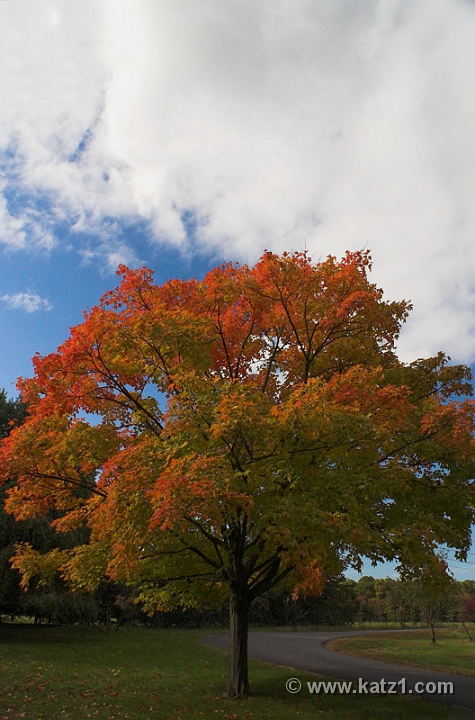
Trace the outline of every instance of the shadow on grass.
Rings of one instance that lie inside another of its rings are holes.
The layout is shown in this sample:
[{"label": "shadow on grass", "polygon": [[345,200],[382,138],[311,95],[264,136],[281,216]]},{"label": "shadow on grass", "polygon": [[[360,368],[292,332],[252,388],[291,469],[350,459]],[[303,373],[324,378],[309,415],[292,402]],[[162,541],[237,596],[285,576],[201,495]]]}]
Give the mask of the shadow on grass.
[{"label": "shadow on grass", "polygon": [[0,643],[3,641],[10,643],[28,643],[32,642],[70,644],[83,644],[86,638],[88,642],[95,642],[100,643],[106,640],[112,635],[104,628],[77,626],[56,626],[24,624],[0,624]]}]

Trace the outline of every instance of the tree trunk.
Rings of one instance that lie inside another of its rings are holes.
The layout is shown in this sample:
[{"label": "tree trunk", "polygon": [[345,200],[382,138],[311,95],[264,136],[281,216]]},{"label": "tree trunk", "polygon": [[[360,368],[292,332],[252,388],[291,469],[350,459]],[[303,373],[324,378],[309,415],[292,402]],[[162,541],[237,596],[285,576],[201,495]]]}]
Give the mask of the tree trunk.
[{"label": "tree trunk", "polygon": [[465,631],[470,641],[472,641],[473,640],[468,630],[464,621],[462,621],[462,624]]},{"label": "tree trunk", "polygon": [[250,692],[248,673],[248,620],[249,602],[246,589],[236,588],[231,588],[229,606],[230,616],[228,676],[227,695],[231,697],[247,696]]},{"label": "tree trunk", "polygon": [[291,624],[293,629],[296,630],[297,628],[297,600],[295,597],[291,597],[290,603],[291,603],[290,609],[291,619]]},{"label": "tree trunk", "polygon": [[434,617],[431,608],[426,609],[426,617],[431,630],[431,641],[432,643],[436,643],[435,631],[434,624]]}]

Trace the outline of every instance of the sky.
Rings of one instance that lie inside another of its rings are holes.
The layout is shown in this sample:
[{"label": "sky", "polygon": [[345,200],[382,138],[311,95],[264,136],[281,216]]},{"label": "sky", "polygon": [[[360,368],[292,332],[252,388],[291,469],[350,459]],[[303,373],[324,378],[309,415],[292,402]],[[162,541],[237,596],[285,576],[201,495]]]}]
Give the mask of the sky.
[{"label": "sky", "polygon": [[386,299],[413,301],[414,309],[401,334],[398,351],[404,362],[443,351],[456,363],[475,363],[475,0],[218,0],[0,0],[0,332],[0,386],[14,397],[17,376],[30,376],[32,355],[52,352],[104,293],[115,285],[117,264],[152,267],[158,284],[172,277],[199,277],[224,260],[254,263],[264,250],[307,250],[317,259],[367,247],[373,258],[372,280],[384,289]]}]

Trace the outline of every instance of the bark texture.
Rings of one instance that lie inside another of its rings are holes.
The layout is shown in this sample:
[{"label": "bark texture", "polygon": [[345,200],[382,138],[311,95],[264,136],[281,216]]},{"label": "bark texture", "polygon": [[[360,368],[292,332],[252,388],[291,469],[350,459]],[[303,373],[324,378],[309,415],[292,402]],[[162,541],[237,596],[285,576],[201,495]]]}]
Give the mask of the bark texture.
[{"label": "bark texture", "polygon": [[247,589],[233,588],[230,593],[229,610],[230,625],[229,636],[229,657],[227,695],[231,697],[248,696],[250,691],[248,672],[248,625],[249,603]]}]

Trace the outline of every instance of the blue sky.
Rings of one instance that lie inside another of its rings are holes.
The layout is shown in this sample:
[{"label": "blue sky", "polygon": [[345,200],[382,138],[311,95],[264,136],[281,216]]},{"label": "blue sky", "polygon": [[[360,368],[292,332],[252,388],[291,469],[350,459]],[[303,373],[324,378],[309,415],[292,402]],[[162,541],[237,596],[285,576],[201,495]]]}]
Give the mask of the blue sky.
[{"label": "blue sky", "polygon": [[[84,310],[95,305],[103,294],[117,283],[117,277],[106,261],[84,257],[94,240],[88,236],[72,238],[67,228],[59,227],[54,231],[59,246],[52,251],[42,250],[34,253],[3,251],[0,264],[0,326],[5,340],[0,356],[0,388],[5,388],[11,396],[16,396],[15,382],[19,376],[30,376],[32,372],[31,360],[35,353],[46,354],[54,350],[68,336],[69,328],[81,322]],[[134,264],[146,265],[154,270],[156,280],[159,284],[172,277],[201,276],[224,258],[198,253],[184,253],[178,249],[167,245],[162,247],[147,241],[149,234],[147,226],[139,222],[134,223],[114,222],[114,231],[117,237],[133,247],[138,259]]]},{"label": "blue sky", "polygon": [[415,308],[400,338],[399,353],[407,361],[443,350],[455,362],[475,364],[475,52],[475,3],[471,0],[331,0],[227,0],[41,0],[0,1],[0,324],[3,340],[0,352],[0,385],[13,395],[16,377],[31,373],[31,356],[51,352],[66,338],[68,331],[116,280],[114,273],[119,262],[153,267],[158,283],[170,277],[200,276],[223,259],[253,263],[266,248],[276,251],[307,249],[317,258],[367,246],[374,259],[373,278],[390,299],[410,299]]}]

